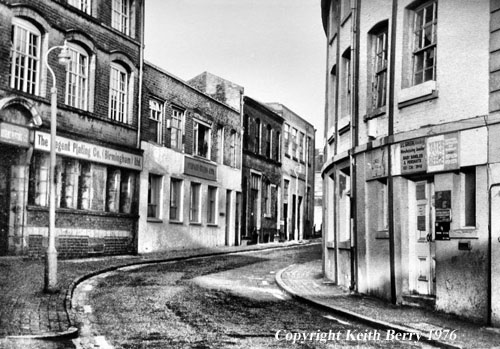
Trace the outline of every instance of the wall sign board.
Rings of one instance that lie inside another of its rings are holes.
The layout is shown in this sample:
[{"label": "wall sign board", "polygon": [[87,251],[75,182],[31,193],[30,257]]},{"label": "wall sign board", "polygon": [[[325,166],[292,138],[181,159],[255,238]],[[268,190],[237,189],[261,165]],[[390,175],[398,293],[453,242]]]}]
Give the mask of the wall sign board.
[{"label": "wall sign board", "polygon": [[421,139],[416,139],[402,142],[400,147],[401,159],[401,174],[408,174],[420,172],[425,172],[427,168],[426,157],[426,142],[425,138],[419,138]]}]

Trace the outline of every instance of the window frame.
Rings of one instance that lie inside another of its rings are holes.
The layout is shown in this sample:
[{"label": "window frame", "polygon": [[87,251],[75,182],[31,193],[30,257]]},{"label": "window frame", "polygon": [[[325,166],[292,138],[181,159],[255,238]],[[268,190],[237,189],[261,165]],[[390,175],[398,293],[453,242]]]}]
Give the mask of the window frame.
[{"label": "window frame", "polygon": [[[161,205],[162,201],[163,176],[152,173],[149,173],[148,178],[148,188],[147,211],[147,219],[161,219],[162,213]],[[154,207],[154,215],[151,215],[153,205]]]},{"label": "window frame", "polygon": [[[193,155],[201,157],[206,159],[210,159],[211,151],[211,129],[210,125],[194,118],[193,123]],[[204,142],[207,143],[203,145],[203,149],[200,150],[200,143],[199,145],[200,137],[200,126],[204,128],[205,132]],[[204,149],[205,147],[206,145],[206,149]]]},{"label": "window frame", "polygon": [[217,220],[218,212],[218,204],[217,206],[218,198],[218,187],[209,185],[207,189],[207,224],[210,225],[217,225],[218,223],[218,218]]},{"label": "window frame", "polygon": [[91,15],[92,5],[92,0],[68,0],[68,3],[69,5],[74,7],[81,11],[86,13],[89,15]]},{"label": "window frame", "polygon": [[111,27],[127,35],[130,35],[131,23],[131,8],[132,0],[112,0],[111,11],[112,12],[111,17]]},{"label": "window frame", "polygon": [[[189,213],[189,220],[190,224],[201,224],[201,183],[197,182],[190,182],[190,190]],[[194,195],[197,193],[197,196]]]},{"label": "window frame", "polygon": [[[413,17],[412,22],[411,41],[412,39],[412,53],[411,86],[418,85],[427,81],[436,81],[436,67],[437,45],[437,0],[432,0],[426,2],[412,10]],[[426,44],[426,38],[425,31],[430,28],[431,32],[431,42]],[[432,20],[426,23],[427,11],[430,6],[432,9]],[[428,52],[432,52],[432,65],[427,65],[428,57],[429,57]],[[421,24],[417,23],[420,11],[422,11]],[[418,69],[419,61],[419,57],[421,57],[422,69]],[[430,78],[426,78],[426,72],[431,70],[431,74]],[[417,80],[417,74],[422,74],[421,79]]]},{"label": "window frame", "polygon": [[371,39],[371,55],[372,59],[371,72],[371,102],[369,106],[372,112],[382,109],[387,105],[387,97],[388,55],[388,22],[385,21],[379,25],[370,33]]},{"label": "window frame", "polygon": [[[35,25],[30,22],[18,17],[13,17],[11,27],[11,38],[10,57],[9,81],[9,86],[14,89],[27,93],[35,95],[39,95],[40,87],[42,40],[42,33]],[[17,41],[22,34],[21,31],[24,31],[25,37],[24,47],[19,46],[22,42]],[[32,39],[36,39],[36,48],[30,53],[30,47],[32,44]],[[16,69],[16,59],[21,57],[20,61],[24,63],[19,65],[20,69]],[[23,71],[16,74],[18,70]]]},{"label": "window frame", "polygon": [[[182,222],[183,212],[182,213],[183,203],[183,189],[184,181],[179,178],[171,177],[170,182],[169,210],[169,220],[176,222]],[[173,189],[178,188],[178,192]],[[172,212],[176,212],[173,217]],[[174,197],[174,193],[177,195]]]},{"label": "window frame", "polygon": [[[65,104],[69,106],[83,110],[89,110],[90,62],[90,56],[84,48],[74,43],[69,42],[67,45],[68,46],[71,58],[66,70],[65,99]],[[75,86],[76,91],[73,102],[71,102],[70,89],[70,85],[73,76],[76,81]],[[83,56],[86,61],[83,68],[84,72],[82,74],[82,66],[80,60]],[[76,66],[75,70],[72,70],[72,66]],[[74,65],[73,61],[79,62]]]},{"label": "window frame", "polygon": [[[172,109],[170,125],[170,148],[180,151],[184,151],[184,142],[183,138],[184,134],[185,116],[185,110],[174,106],[172,106]],[[176,135],[175,137],[171,136],[174,134]]]},{"label": "window frame", "polygon": [[[108,118],[117,122],[128,124],[129,104],[129,84],[130,74],[124,66],[115,62],[111,62],[110,66],[109,107]],[[113,108],[113,99],[116,98],[116,106]],[[114,84],[118,81],[118,85],[123,84],[123,88]],[[123,107],[121,112],[118,107]],[[119,100],[123,98],[123,102]]]},{"label": "window frame", "polygon": [[164,109],[164,104],[161,102],[153,98],[149,99],[149,120],[156,123],[156,137],[155,142],[161,145],[163,144],[163,138],[164,140],[163,131]]}]

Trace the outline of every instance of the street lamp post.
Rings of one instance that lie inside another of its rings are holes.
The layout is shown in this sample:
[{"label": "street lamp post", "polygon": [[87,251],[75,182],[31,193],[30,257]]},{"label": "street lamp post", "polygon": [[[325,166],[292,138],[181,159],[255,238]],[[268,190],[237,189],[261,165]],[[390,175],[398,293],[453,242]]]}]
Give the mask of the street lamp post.
[{"label": "street lamp post", "polygon": [[57,251],[55,245],[55,227],[56,185],[55,175],[56,161],[56,140],[57,118],[57,95],[56,78],[54,72],[48,63],[48,59],[49,53],[55,49],[61,49],[58,59],[60,64],[66,65],[70,59],[68,48],[65,41],[64,46],[55,46],[49,49],[45,55],[45,63],[48,70],[51,74],[53,84],[50,91],[51,95],[51,125],[50,134],[51,138],[50,151],[49,188],[49,217],[48,244],[45,261],[45,279],[44,288],[45,292],[54,292],[58,290],[57,283]]}]

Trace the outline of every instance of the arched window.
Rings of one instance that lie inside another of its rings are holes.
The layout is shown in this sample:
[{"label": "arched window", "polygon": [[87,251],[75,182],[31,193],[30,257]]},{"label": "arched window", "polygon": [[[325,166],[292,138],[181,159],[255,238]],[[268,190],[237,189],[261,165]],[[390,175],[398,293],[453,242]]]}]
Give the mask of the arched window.
[{"label": "arched window", "polygon": [[41,33],[34,25],[27,21],[19,18],[13,18],[12,23],[11,52],[10,87],[20,90],[27,93],[38,94],[39,88],[40,55],[41,41]]},{"label": "arched window", "polygon": [[110,86],[109,113],[109,118],[116,121],[124,123],[128,123],[128,89],[129,75],[126,69],[122,65],[115,63],[111,63]]},{"label": "arched window", "polygon": [[68,43],[69,51],[71,59],[67,68],[66,83],[66,88],[65,103],[70,106],[88,111],[89,78],[89,57],[86,51],[81,47],[72,43]]}]

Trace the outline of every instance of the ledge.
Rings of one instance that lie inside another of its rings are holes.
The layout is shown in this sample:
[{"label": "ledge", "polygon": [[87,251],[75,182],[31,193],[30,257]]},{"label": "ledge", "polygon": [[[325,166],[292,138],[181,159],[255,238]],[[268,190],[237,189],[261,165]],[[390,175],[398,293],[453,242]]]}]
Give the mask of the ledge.
[{"label": "ledge", "polygon": [[150,217],[148,217],[147,220],[148,223],[163,223],[163,220],[161,219]]}]

